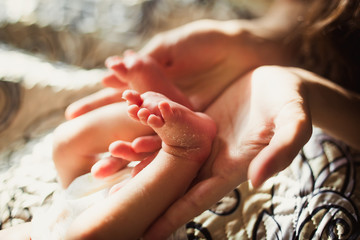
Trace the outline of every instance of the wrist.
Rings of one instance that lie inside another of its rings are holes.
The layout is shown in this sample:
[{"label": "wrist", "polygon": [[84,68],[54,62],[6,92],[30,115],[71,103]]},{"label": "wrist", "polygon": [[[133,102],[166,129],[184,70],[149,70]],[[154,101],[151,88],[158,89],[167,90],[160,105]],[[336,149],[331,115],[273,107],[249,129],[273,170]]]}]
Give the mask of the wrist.
[{"label": "wrist", "polygon": [[357,133],[358,124],[360,121],[360,113],[358,109],[360,105],[360,95],[353,92],[349,91],[334,83],[317,75],[304,70],[297,70],[297,72],[302,79],[306,88],[308,102],[312,119],[314,125],[322,129],[331,136],[343,141],[347,144],[360,150],[360,137]]}]

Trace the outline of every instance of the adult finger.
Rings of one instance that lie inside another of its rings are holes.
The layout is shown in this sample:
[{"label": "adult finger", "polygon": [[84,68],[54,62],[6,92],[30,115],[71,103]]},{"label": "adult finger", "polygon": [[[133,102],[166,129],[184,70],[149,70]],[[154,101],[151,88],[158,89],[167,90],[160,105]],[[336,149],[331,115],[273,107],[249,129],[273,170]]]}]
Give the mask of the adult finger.
[{"label": "adult finger", "polygon": [[79,116],[98,108],[109,104],[122,101],[122,91],[116,90],[118,89],[105,88],[95,93],[85,97],[69,105],[65,111],[65,116],[68,120],[73,119]]}]

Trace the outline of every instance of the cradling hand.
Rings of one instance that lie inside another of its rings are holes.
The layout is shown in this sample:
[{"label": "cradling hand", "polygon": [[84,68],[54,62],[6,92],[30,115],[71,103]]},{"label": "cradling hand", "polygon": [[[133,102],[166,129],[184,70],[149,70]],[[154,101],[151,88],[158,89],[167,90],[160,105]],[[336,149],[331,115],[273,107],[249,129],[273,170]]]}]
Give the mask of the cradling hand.
[{"label": "cradling hand", "polygon": [[163,239],[191,219],[209,208],[229,192],[248,179],[257,187],[274,174],[287,167],[310,137],[312,132],[312,125],[307,98],[306,91],[299,76],[293,73],[290,69],[278,67],[261,67],[241,78],[227,89],[206,111],[216,122],[218,126],[218,139],[214,142],[212,155],[204,165],[193,185],[184,196],[177,201],[154,223],[145,236],[148,239]]}]

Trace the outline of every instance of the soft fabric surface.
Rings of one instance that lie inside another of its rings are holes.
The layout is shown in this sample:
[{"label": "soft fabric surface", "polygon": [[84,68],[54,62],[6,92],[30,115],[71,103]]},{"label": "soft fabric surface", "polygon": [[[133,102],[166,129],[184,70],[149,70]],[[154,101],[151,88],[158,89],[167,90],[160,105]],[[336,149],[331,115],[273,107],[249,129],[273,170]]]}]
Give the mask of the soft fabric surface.
[{"label": "soft fabric surface", "polygon": [[315,128],[313,135],[289,167],[270,179],[260,189],[253,189],[248,182],[242,184],[216,205],[196,218],[187,225],[188,233],[193,230],[192,240],[198,236],[205,239],[356,239],[360,238],[360,175],[360,154],[342,143],[332,138]]},{"label": "soft fabric surface", "polygon": [[58,187],[56,180],[56,173],[51,159],[52,137],[52,130],[60,123],[64,121],[63,113],[66,106],[74,100],[98,90],[100,86],[99,82],[104,72],[103,70],[94,70],[88,71],[60,64],[51,64],[43,60],[15,50],[6,46],[1,46],[0,51],[0,101],[0,188],[0,228],[6,228],[16,224],[31,220],[33,212],[37,207],[51,203],[51,196]]}]

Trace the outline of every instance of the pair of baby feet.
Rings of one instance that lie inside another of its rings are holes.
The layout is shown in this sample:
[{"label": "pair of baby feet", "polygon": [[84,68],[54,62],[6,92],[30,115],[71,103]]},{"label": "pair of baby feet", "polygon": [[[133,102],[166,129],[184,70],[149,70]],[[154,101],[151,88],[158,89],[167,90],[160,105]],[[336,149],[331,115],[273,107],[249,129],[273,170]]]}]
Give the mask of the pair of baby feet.
[{"label": "pair of baby feet", "polygon": [[[123,94],[123,98],[128,102],[128,107],[127,114],[133,119],[153,129],[156,135],[139,137],[131,143],[120,141],[113,143],[110,147],[110,152],[116,152],[116,157],[132,161],[136,160],[151,159],[147,161],[145,160],[142,167],[152,160],[155,155],[154,153],[161,148],[170,154],[195,161],[204,161],[210,152],[212,143],[216,133],[216,126],[213,120],[205,114],[191,110],[190,102],[187,99],[172,83],[168,81],[162,71],[161,67],[151,58],[147,56],[140,56],[132,52],[128,52],[124,58],[115,57],[111,58],[107,61],[108,68],[115,72],[118,78],[132,88],[138,90],[126,90]],[[95,177],[102,177],[107,176],[117,170],[113,163],[115,160],[110,157],[107,161],[100,162],[93,167],[92,172]]]}]

